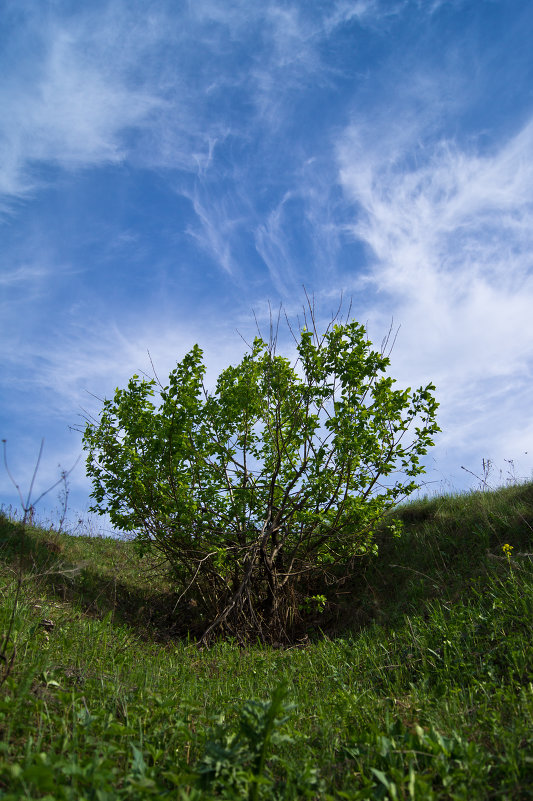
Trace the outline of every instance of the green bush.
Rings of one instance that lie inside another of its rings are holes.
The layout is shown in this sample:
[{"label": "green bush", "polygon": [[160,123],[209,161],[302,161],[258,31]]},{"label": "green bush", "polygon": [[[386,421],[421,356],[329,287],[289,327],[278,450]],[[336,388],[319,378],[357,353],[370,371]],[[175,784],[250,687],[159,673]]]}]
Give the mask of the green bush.
[{"label": "green bush", "polygon": [[222,371],[212,393],[205,388],[202,351],[196,344],[170,374],[167,386],[134,375],[125,390],[117,389],[113,400],[105,400],[98,423],[88,423],[84,435],[88,472],[93,482],[94,511],[108,514],[116,527],[134,532],[142,551],[153,545],[171,561],[182,597],[188,592],[205,621],[203,643],[219,633],[271,641],[286,639],[314,577],[348,568],[350,560],[370,549],[373,530],[385,511],[416,488],[416,477],[424,471],[419,459],[434,442],[436,405],[430,384],[415,391],[394,389],[394,380],[386,375],[389,357],[372,349],[364,327],[353,321],[341,325],[333,321],[323,335],[303,327],[296,342],[297,358],[294,364],[276,353],[276,342],[257,338],[241,362]]}]

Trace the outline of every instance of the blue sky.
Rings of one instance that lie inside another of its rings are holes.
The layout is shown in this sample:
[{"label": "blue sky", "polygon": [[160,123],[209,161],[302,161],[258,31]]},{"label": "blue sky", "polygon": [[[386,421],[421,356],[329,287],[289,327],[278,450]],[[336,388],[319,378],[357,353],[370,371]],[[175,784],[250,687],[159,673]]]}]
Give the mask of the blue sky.
[{"label": "blue sky", "polygon": [[[81,436],[70,428],[100,407],[93,396],[108,397],[135,372],[150,369],[148,349],[161,376],[196,342],[204,348],[210,377],[242,355],[244,345],[236,331],[253,335],[253,308],[260,321],[281,301],[292,314],[302,306],[304,284],[326,320],[342,292],[353,300],[352,315],[366,325],[378,346],[392,323],[399,328],[390,371],[402,386],[436,383],[442,431],[428,461],[428,491],[470,487],[476,481],[460,467],[480,473],[482,458],[493,460],[495,482],[511,471],[530,478],[533,466],[533,54],[533,6],[524,0],[194,0],[95,0],[85,4],[63,0],[1,0],[0,11],[0,344],[2,353],[0,435],[7,440],[10,469],[24,488],[43,436],[46,444],[36,489],[41,490],[81,454]],[[71,512],[86,511],[90,489],[81,462],[71,476]],[[0,503],[16,502],[5,470],[0,476]]]}]

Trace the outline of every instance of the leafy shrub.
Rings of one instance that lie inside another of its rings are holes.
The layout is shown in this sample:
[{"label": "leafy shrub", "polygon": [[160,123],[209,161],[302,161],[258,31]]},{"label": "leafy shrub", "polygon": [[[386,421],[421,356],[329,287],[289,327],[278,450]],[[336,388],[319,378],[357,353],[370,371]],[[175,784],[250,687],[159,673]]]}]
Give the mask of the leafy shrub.
[{"label": "leafy shrub", "polygon": [[276,353],[276,338],[267,342],[258,336],[239,364],[223,370],[212,393],[205,388],[202,350],[196,345],[177,365],[165,386],[136,375],[104,405],[98,423],[88,422],[84,436],[88,473],[93,481],[94,512],[107,513],[116,527],[134,532],[141,551],[153,546],[165,554],[173,566],[182,597],[188,592],[206,622],[202,640],[205,644],[217,633],[272,642],[287,637],[302,600],[311,594],[313,576],[336,575],[371,546],[373,530],[385,511],[417,487],[415,479],[424,470],[418,458],[426,453],[438,428],[432,383],[415,391],[395,389],[393,379],[384,375],[390,362],[384,353],[373,350],[364,327],[353,321],[340,324],[333,320],[323,335],[318,334],[311,312],[312,328],[302,328],[296,342],[297,358],[294,364]]}]

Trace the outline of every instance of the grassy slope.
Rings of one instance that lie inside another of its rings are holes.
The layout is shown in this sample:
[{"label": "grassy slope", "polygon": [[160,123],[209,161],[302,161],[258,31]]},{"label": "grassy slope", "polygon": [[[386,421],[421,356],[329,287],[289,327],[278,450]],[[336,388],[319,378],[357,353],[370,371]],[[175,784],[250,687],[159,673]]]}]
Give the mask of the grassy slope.
[{"label": "grassy slope", "polygon": [[[352,580],[339,588],[322,615],[306,621],[312,644],[286,650],[257,647],[243,650],[225,642],[204,653],[176,637],[172,611],[176,601],[163,566],[154,559],[138,560],[131,543],[54,534],[0,519],[0,634],[7,630],[21,556],[24,579],[7,658],[17,646],[12,672],[0,688],[0,798],[100,799],[165,797],[172,798],[328,798],[414,798],[418,799],[533,798],[533,649],[533,567],[533,484],[490,492],[430,499],[409,504],[396,512],[406,528],[403,538],[393,539],[386,528],[378,535],[380,557],[360,563]],[[514,547],[509,560],[501,547],[508,543]]]}]

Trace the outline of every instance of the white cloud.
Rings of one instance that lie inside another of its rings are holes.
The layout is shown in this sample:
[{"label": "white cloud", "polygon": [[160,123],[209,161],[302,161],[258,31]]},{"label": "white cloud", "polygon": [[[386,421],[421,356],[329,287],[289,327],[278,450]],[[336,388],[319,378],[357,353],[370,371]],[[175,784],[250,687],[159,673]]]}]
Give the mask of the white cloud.
[{"label": "white cloud", "polygon": [[23,264],[0,275],[0,286],[7,287],[12,287],[22,285],[29,285],[34,286],[36,281],[46,278],[48,271],[42,264]]},{"label": "white cloud", "polygon": [[[368,20],[381,13],[373,0],[341,1],[324,10],[271,2],[259,7],[243,1],[222,4],[205,0],[171,12],[160,2],[147,10],[144,4],[110,1],[97,9],[86,8],[73,15],[60,17],[60,8],[45,15],[38,5],[26,4],[23,24],[13,31],[12,55],[4,60],[5,73],[0,95],[3,112],[0,122],[0,197],[4,196],[4,207],[33,193],[51,177],[46,168],[76,169],[126,161],[152,169],[181,170],[219,182],[208,187],[220,196],[220,183],[237,185],[247,170],[239,171],[238,154],[225,175],[217,173],[216,148],[233,137],[238,143],[262,142],[260,159],[268,159],[273,150],[283,147],[277,137],[290,114],[289,104],[294,92],[332,79],[320,53],[322,44],[338,27],[356,20]],[[242,186],[242,195],[232,207],[225,190],[225,201],[214,203],[201,188],[185,195],[191,197],[200,225],[191,232],[226,273],[237,274],[231,241],[242,217],[251,214],[247,198],[256,192],[256,186]],[[237,130],[230,115],[225,118],[214,109],[221,99],[225,105],[230,98],[242,109]],[[250,60],[241,71],[238,61],[241,51]]]},{"label": "white cloud", "polygon": [[270,278],[274,287],[281,297],[287,297],[294,289],[294,280],[292,263],[286,231],[286,227],[283,220],[285,203],[290,199],[292,193],[286,193],[282,200],[270,213],[265,222],[257,227],[255,233],[255,244],[258,252],[269,270]]},{"label": "white cloud", "polygon": [[[119,161],[125,154],[123,137],[129,128],[146,126],[152,113],[163,105],[162,99],[141,87],[132,88],[122,49],[106,49],[106,20],[100,20],[100,28],[95,18],[82,18],[76,23],[45,22],[37,12],[24,30],[15,32],[15,40],[22,52],[28,53],[28,40],[34,49],[21,66],[19,56],[5,70],[0,96],[3,112],[0,123],[1,162],[0,177],[0,194],[13,197],[23,197],[38,186],[40,179],[36,169],[40,164],[74,168]],[[136,53],[135,60],[142,58],[142,51]]]},{"label": "white cloud", "polygon": [[533,450],[533,443],[524,426],[530,415],[533,393],[529,379],[533,368],[533,124],[529,123],[512,139],[489,154],[463,149],[452,141],[425,142],[419,130],[417,139],[407,137],[399,144],[385,137],[371,142],[362,126],[349,129],[339,149],[340,181],[355,210],[356,219],[351,228],[353,235],[367,245],[373,261],[368,275],[382,299],[373,324],[383,325],[387,313],[402,323],[393,363],[408,383],[433,380],[438,386],[443,432],[441,444],[482,453],[484,441],[502,456],[518,430],[524,431],[523,450]]},{"label": "white cloud", "polygon": [[218,191],[210,191],[212,187],[198,183],[192,192],[181,188],[180,193],[189,199],[193,207],[198,223],[196,227],[189,226],[187,233],[196,240],[198,244],[214,261],[224,272],[235,277],[240,273],[240,269],[233,256],[232,245],[235,230],[239,228],[242,222],[243,209],[237,209],[228,193],[220,194],[220,185]]},{"label": "white cloud", "polygon": [[399,14],[405,5],[405,2],[390,2],[384,3],[377,0],[339,0],[332,8],[326,16],[324,22],[324,28],[328,35],[334,32],[336,28],[346,24],[355,21],[362,25],[368,25],[372,26],[380,22],[385,18]]}]

